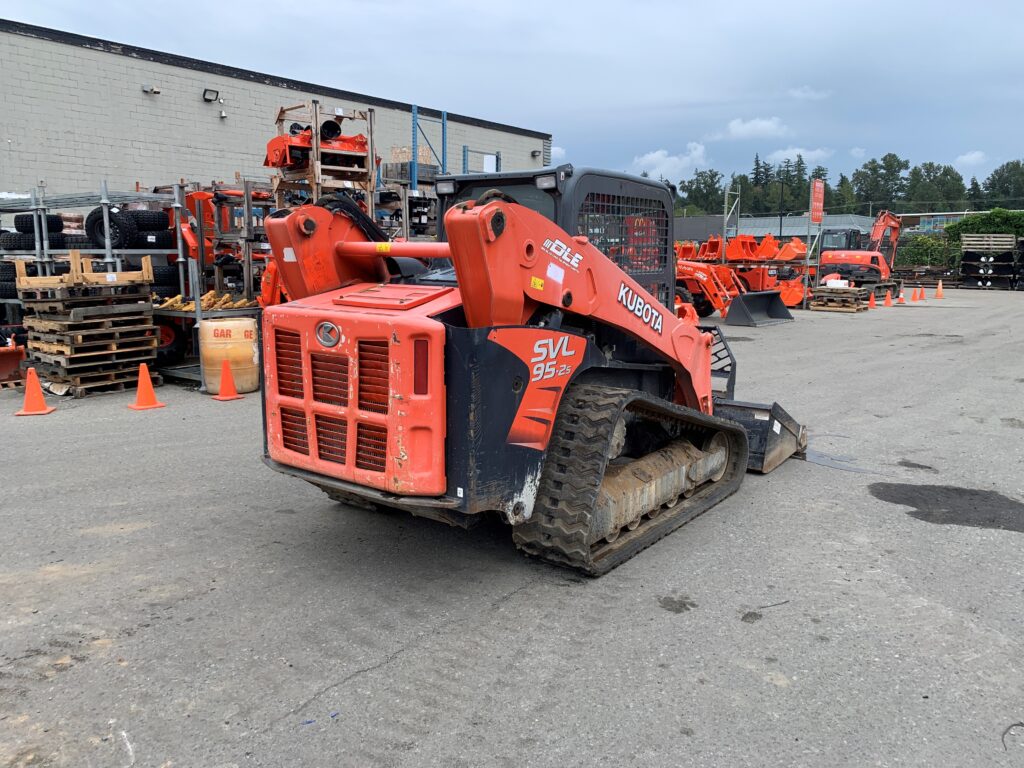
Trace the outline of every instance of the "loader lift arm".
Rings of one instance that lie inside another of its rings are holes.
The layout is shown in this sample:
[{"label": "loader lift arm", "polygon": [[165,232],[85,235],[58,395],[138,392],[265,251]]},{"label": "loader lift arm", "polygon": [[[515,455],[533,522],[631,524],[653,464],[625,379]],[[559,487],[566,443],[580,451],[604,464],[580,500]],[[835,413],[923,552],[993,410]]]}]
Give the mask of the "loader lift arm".
[{"label": "loader lift arm", "polygon": [[371,242],[351,220],[314,205],[299,208],[289,217],[270,222],[278,240],[284,235],[291,245],[277,266],[286,294],[294,300],[359,282],[380,283],[388,280],[384,256],[452,260],[460,288],[468,326],[478,328],[526,324],[540,307],[545,306],[588,317],[620,329],[663,356],[677,371],[677,402],[709,415],[714,410],[709,356],[714,337],[675,315],[582,236],[570,237],[547,218],[523,206],[499,199],[479,205],[470,202],[451,209],[444,219],[448,243],[404,242]]}]

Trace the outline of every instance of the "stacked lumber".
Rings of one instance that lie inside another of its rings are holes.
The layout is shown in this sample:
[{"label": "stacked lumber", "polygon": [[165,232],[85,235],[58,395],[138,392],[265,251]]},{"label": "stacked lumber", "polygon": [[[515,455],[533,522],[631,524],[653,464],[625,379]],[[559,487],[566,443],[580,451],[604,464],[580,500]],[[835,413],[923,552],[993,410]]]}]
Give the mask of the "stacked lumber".
[{"label": "stacked lumber", "polygon": [[73,251],[71,255],[71,269],[67,274],[41,277],[28,277],[23,263],[18,264],[17,289],[24,308],[24,322],[28,335],[25,365],[34,367],[41,378],[49,382],[51,391],[80,397],[93,391],[118,391],[135,385],[139,363],[150,363],[155,359],[158,340],[149,290],[153,279],[150,257],[144,257],[142,270],[127,272],[92,272],[92,261]]}]

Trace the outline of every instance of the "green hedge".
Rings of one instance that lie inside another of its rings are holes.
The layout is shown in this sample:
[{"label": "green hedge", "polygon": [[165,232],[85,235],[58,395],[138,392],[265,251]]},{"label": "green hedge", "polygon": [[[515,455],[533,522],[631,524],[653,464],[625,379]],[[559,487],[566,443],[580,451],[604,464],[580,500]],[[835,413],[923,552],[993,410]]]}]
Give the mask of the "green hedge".
[{"label": "green hedge", "polygon": [[[896,267],[930,266],[948,268],[954,267],[958,262],[960,251],[959,246],[940,235],[915,235],[910,238],[908,242],[901,243],[897,251]],[[946,227],[947,233],[950,227]]]},{"label": "green hedge", "polygon": [[960,221],[946,226],[944,232],[951,242],[959,243],[962,234],[1014,234],[1020,238],[1024,237],[1024,211],[1011,211],[999,208],[995,208],[987,213],[971,214],[966,216]]}]

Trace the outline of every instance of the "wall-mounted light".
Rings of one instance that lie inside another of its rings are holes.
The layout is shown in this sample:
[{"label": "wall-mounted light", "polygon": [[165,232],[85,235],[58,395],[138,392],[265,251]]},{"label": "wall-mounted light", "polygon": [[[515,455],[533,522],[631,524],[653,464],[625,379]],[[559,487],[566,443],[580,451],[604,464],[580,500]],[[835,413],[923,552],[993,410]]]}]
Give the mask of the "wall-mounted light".
[{"label": "wall-mounted light", "polygon": [[210,103],[218,101],[219,97],[219,91],[212,89],[207,88],[203,90],[202,97],[204,101]]},{"label": "wall-mounted light", "polygon": [[541,153],[542,154],[540,150],[532,150],[531,153],[531,157],[536,159],[537,158],[541,157]]},{"label": "wall-mounted light", "polygon": [[222,110],[221,110],[219,114],[220,119],[226,119],[227,115],[226,111]]},{"label": "wall-mounted light", "polygon": [[147,94],[156,95],[161,93],[159,87],[153,85],[147,84],[142,85],[142,91]]}]

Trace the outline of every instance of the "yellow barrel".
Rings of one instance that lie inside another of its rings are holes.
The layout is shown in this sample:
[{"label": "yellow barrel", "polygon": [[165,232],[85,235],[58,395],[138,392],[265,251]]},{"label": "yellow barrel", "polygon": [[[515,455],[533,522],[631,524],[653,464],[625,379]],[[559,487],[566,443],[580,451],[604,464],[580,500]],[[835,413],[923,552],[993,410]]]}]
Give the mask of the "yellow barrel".
[{"label": "yellow barrel", "polygon": [[225,359],[229,361],[234,382],[239,393],[253,392],[259,387],[259,351],[257,343],[256,320],[252,318],[225,318],[200,321],[199,340],[205,387],[210,394],[220,394],[222,366]]}]

